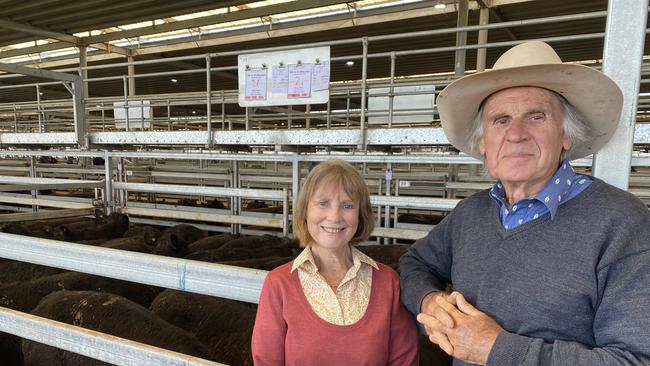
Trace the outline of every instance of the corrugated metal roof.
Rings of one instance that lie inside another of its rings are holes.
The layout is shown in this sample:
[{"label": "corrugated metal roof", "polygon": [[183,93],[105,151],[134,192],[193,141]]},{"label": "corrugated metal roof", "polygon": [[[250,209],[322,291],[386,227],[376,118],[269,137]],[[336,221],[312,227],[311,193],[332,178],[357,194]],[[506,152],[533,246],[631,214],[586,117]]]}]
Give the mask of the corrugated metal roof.
[{"label": "corrugated metal roof", "polygon": [[[365,36],[374,36],[455,27],[457,14],[453,11],[434,14],[421,11],[422,16],[399,17],[410,9],[430,9],[437,1],[415,1],[392,8],[376,9],[366,14],[347,7],[347,11],[327,18],[317,18],[291,23],[275,23],[270,26],[273,31],[302,29],[298,34],[276,37],[270,32],[268,23],[255,28],[214,34],[205,34],[191,38],[161,41],[157,46],[161,52],[143,55],[151,49],[133,42],[133,51],[128,45],[123,47],[130,52],[135,52],[135,60],[250,49],[327,41]],[[25,1],[18,4],[14,1],[0,0],[0,18],[45,30],[72,35],[108,27],[173,17],[179,17],[174,21],[186,21],[190,18],[180,16],[194,12],[206,12],[226,6],[241,6],[251,1],[225,1],[109,0],[68,1],[64,0]],[[493,8],[490,17],[492,23],[533,19],[607,10],[607,0],[545,0],[518,2]],[[561,23],[519,26],[489,31],[489,43],[604,32],[606,18],[600,17],[595,19],[566,21]],[[454,52],[447,52],[397,57],[396,75],[427,74],[454,71]],[[168,78],[146,78],[136,80],[137,94],[205,90],[204,74],[177,75],[178,83],[170,83]],[[454,46],[456,40],[454,33],[434,36],[371,42],[369,46],[370,53]],[[552,42],[563,61],[599,60],[602,56],[603,38],[586,40]],[[169,64],[137,65],[137,73],[155,72],[204,67],[203,59]],[[332,81],[360,79],[361,62],[357,62],[354,67],[346,67],[341,63],[332,63]],[[89,96],[121,95],[123,89],[120,81],[92,83]],[[342,1],[298,1],[290,2],[266,1],[262,6],[274,5],[276,10],[298,5],[308,8],[325,4],[333,9],[338,9],[336,3],[346,3]],[[42,37],[0,28],[0,46],[27,41],[36,41]],[[369,60],[368,78],[389,77],[390,66],[388,58]],[[348,56],[361,54],[360,43],[331,47],[331,56]],[[212,77],[216,89],[236,87],[233,78],[218,74]],[[90,70],[89,78],[124,74],[125,68]],[[237,64],[235,56],[213,58],[212,66],[231,66]],[[487,64],[489,68],[506,47],[487,49]],[[476,51],[468,51],[466,65],[467,70],[475,69]],[[91,62],[90,65],[125,61],[124,56],[117,55],[113,58]],[[0,79],[2,84],[30,82],[30,78]],[[478,24],[478,11],[470,11],[468,24]],[[33,91],[26,91],[24,96],[12,91],[11,98],[33,98]],[[477,32],[469,32],[467,44],[476,44]],[[372,17],[372,24],[349,26],[352,19],[360,24]],[[225,42],[237,34],[244,40],[232,43]],[[0,89],[0,101],[7,101],[8,93]],[[41,67],[49,65],[32,54]],[[328,24],[329,29],[318,29],[319,24]],[[646,39],[646,55],[650,42]],[[106,54],[100,50],[93,54]]]}]

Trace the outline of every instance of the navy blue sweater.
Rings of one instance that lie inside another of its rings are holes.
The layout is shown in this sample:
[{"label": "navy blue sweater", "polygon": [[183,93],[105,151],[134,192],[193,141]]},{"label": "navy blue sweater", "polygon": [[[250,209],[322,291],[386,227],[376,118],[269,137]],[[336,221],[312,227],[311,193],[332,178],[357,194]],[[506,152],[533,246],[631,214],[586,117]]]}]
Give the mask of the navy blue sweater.
[{"label": "navy blue sweater", "polygon": [[[492,317],[503,327],[488,358],[488,365],[502,366],[517,365],[586,365],[650,365],[650,211],[639,199],[596,178],[592,185],[576,197],[560,206],[554,220],[548,214],[507,232],[500,223],[497,205],[484,190],[464,200],[438,225],[425,238],[418,240],[400,260],[402,301],[412,313],[417,314],[423,299],[429,292],[443,290],[448,281],[480,310]],[[467,365],[456,359],[453,365]]]}]

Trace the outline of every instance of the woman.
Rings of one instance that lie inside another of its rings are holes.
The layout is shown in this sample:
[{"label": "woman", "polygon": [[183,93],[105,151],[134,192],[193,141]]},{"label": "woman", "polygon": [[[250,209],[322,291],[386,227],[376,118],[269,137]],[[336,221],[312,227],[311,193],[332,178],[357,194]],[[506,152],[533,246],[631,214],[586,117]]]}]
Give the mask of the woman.
[{"label": "woman", "polygon": [[316,165],[308,175],[294,207],[293,230],[295,236],[305,248],[295,260],[275,269],[268,274],[261,293],[252,339],[253,362],[258,365],[418,365],[418,339],[414,320],[401,305],[398,275],[390,268],[376,262],[359,251],[353,245],[367,239],[374,228],[372,209],[367,188],[363,179],[353,166],[341,160],[330,160]]}]

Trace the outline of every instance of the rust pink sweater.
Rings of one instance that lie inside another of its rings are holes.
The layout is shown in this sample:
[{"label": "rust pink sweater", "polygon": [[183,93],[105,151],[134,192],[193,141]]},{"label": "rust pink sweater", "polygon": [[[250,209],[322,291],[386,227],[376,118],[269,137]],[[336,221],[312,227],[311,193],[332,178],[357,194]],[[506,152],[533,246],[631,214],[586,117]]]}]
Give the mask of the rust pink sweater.
[{"label": "rust pink sweater", "polygon": [[272,365],[360,365],[418,365],[418,337],[414,319],[405,309],[400,302],[400,291],[398,275],[389,267],[379,263],[379,270],[373,270],[372,286],[369,304],[365,314],[357,323],[344,326],[331,324],[318,317],[313,311],[301,287],[297,271],[290,272],[292,261],[271,271],[265,281],[261,294],[252,339],[252,352],[255,365],[261,366]]}]

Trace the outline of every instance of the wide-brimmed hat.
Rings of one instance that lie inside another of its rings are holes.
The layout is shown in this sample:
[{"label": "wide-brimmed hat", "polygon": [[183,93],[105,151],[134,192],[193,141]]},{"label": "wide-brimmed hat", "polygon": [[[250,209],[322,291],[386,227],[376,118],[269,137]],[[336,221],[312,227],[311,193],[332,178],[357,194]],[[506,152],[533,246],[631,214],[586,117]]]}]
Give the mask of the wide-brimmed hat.
[{"label": "wide-brimmed hat", "polygon": [[574,144],[566,156],[569,160],[584,157],[596,152],[608,142],[617,127],[622,107],[623,99],[622,92],[615,82],[601,72],[586,66],[575,64],[563,64],[556,52],[548,44],[538,41],[529,41],[511,48],[500,57],[491,70],[462,77],[449,85],[437,97],[437,105],[443,129],[450,143],[460,150],[478,159],[484,158],[476,151],[472,152],[469,148],[474,119],[482,102],[493,93],[506,88],[521,86],[530,86],[548,89],[561,95],[584,116],[589,129],[588,137],[584,143]]}]

